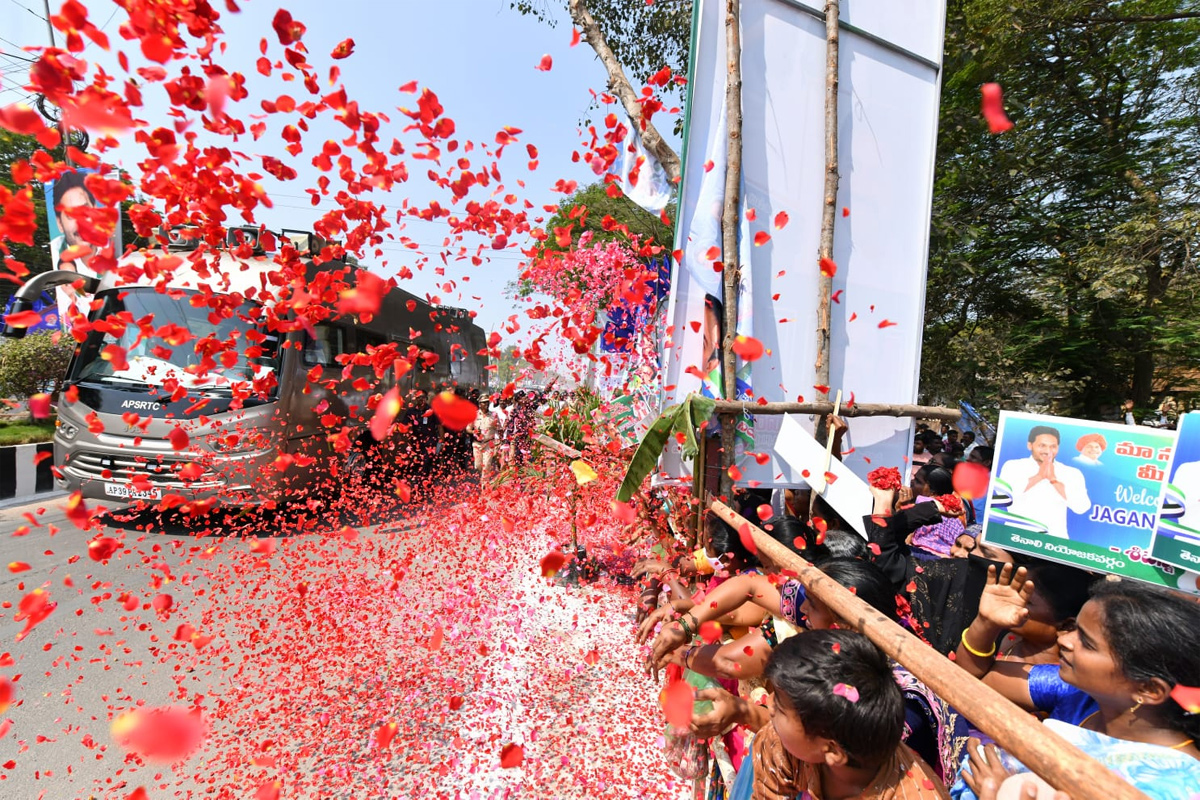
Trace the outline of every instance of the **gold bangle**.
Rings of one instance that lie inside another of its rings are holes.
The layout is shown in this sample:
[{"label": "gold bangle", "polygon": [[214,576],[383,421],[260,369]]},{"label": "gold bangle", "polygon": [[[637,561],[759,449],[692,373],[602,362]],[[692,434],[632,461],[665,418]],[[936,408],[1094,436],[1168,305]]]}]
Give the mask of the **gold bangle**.
[{"label": "gold bangle", "polygon": [[965,649],[971,654],[979,658],[989,658],[995,655],[997,648],[995,641],[992,644],[992,649],[988,652],[981,652],[974,649],[967,641],[966,635],[969,628],[963,630],[961,637],[961,642]]}]

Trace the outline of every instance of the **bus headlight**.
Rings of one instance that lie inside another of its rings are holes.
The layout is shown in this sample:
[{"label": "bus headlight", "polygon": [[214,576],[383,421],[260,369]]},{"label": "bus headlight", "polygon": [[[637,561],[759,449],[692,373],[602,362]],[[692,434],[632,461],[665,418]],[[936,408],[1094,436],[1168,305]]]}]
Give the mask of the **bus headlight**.
[{"label": "bus headlight", "polygon": [[78,428],[74,425],[59,418],[56,423],[57,430],[66,440],[74,439],[78,432]]}]

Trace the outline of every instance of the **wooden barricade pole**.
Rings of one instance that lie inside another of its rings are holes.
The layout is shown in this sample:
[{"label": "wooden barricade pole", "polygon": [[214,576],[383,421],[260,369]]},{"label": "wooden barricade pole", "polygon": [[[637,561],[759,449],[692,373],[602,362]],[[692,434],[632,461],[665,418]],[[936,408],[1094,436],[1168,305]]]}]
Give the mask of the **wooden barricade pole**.
[{"label": "wooden barricade pole", "polygon": [[968,673],[782,545],[720,501],[713,500],[710,507],[722,519],[739,530],[748,525],[759,554],[779,566],[796,572],[805,590],[870,639],[890,657],[905,667],[937,694],[1038,775],[1057,789],[1068,792],[1073,800],[1149,800],[1146,796],[1095,760],[1039,723],[1035,718]]},{"label": "wooden barricade pole", "polygon": [[[962,412],[958,409],[942,407],[904,404],[856,403],[841,408],[838,415],[844,418],[880,416],[923,418],[955,421],[961,418]],[[769,402],[763,403],[721,400],[716,400],[714,413],[721,414],[778,415],[788,413],[812,415],[826,415],[834,412],[834,404],[830,402],[799,403],[793,402]]]}]

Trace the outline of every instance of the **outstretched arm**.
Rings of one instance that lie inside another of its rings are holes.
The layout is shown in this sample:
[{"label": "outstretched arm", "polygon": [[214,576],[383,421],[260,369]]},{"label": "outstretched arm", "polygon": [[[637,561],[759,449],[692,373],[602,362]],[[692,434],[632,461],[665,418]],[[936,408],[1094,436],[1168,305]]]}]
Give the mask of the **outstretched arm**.
[{"label": "outstretched arm", "polygon": [[663,627],[655,640],[651,661],[661,666],[666,663],[673,651],[687,642],[691,634],[697,633],[702,623],[715,620],[735,610],[747,602],[753,602],[777,617],[780,613],[780,599],[778,590],[767,576],[749,573],[732,577],[711,591],[680,620]]}]

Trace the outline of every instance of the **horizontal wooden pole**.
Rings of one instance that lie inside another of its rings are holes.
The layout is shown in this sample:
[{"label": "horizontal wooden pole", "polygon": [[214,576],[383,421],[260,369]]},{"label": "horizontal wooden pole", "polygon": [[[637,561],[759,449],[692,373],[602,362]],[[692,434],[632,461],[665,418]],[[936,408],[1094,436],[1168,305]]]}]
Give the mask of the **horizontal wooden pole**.
[{"label": "horizontal wooden pole", "polygon": [[[877,404],[857,403],[840,410],[839,417],[861,417],[884,416],[938,419],[955,421],[961,418],[961,410],[942,407],[901,404]],[[715,405],[715,414],[770,414],[774,415],[791,413],[823,415],[833,413],[833,404],[828,402],[814,403],[771,402],[764,404],[749,402],[718,400]]]},{"label": "horizontal wooden pole", "polygon": [[748,525],[759,554],[781,567],[795,572],[809,594],[815,597],[907,669],[997,743],[1057,789],[1069,793],[1073,800],[1149,800],[1146,796],[1083,752],[1039,723],[1035,718],[971,675],[785,547],[724,504],[713,500],[710,507],[724,521],[739,530]]}]

